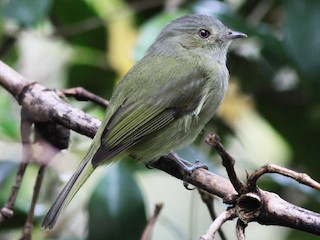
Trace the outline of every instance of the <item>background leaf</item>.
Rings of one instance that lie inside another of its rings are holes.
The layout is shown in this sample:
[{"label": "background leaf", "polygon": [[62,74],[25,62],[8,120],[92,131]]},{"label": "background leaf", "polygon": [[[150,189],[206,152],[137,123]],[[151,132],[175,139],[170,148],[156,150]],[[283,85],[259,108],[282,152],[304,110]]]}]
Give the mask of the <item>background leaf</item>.
[{"label": "background leaf", "polygon": [[286,13],[286,19],[284,23],[284,36],[285,46],[290,56],[292,57],[300,72],[305,76],[303,84],[305,85],[309,85],[310,90],[314,92],[314,96],[319,100],[320,88],[320,74],[319,70],[320,66],[320,56],[318,53],[320,49],[319,42],[320,44],[320,30],[317,26],[320,21],[320,16],[318,12],[320,8],[320,2],[316,0],[305,1],[301,0],[286,0],[284,5]]},{"label": "background leaf", "polygon": [[40,0],[42,1],[34,0],[26,0],[22,1],[16,0],[11,0],[9,1],[1,1],[0,6],[1,11],[4,16],[10,19],[14,20],[20,25],[30,27],[42,22],[46,16],[52,4],[52,0]]},{"label": "background leaf", "polygon": [[[66,40],[70,43],[87,47],[94,49],[105,51],[106,49],[107,38],[106,37],[106,32],[104,28],[103,21],[98,15],[92,7],[83,0],[74,1],[66,0],[55,0],[53,3],[50,14],[52,21],[58,29],[61,28],[65,28],[62,33]],[[91,23],[94,27],[89,27]]]},{"label": "background leaf", "polygon": [[115,164],[107,170],[105,175],[94,190],[89,203],[89,232],[88,239],[139,239],[146,224],[146,217],[143,196],[130,170],[126,164],[121,162],[120,164]]}]

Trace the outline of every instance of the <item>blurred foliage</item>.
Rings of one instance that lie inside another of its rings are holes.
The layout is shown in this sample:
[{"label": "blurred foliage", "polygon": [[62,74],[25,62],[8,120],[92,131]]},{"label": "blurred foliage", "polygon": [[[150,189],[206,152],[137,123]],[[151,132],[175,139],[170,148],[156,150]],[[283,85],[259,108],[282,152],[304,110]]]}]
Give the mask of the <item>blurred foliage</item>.
[{"label": "blurred foliage", "polygon": [[[10,138],[14,139],[18,136],[18,132],[19,126],[18,126],[16,121],[13,121],[16,117],[13,116],[12,107],[11,105],[12,103],[8,97],[8,95],[3,95],[3,96],[0,100],[1,117],[0,120],[0,135],[6,136]],[[1,95],[1,91],[0,93]]]},{"label": "blurred foliage", "polygon": [[[233,43],[228,59],[228,65],[231,75],[231,82],[235,83],[241,94],[232,102],[234,106],[228,109],[228,100],[224,101],[223,113],[208,124],[205,131],[192,147],[184,150],[180,153],[188,159],[199,158],[213,166],[212,171],[218,172],[219,160],[213,151],[202,143],[205,132],[214,131],[219,133],[226,144],[231,146],[235,142],[246,142],[240,137],[247,133],[259,151],[256,156],[273,156],[268,148],[254,139],[265,132],[255,126],[247,129],[243,124],[243,119],[248,119],[252,114],[265,123],[266,129],[275,133],[290,153],[282,155],[282,163],[291,168],[308,173],[319,182],[320,156],[319,142],[320,136],[320,57],[319,53],[320,47],[320,0],[227,0],[223,1],[207,0],[170,1],[116,0],[111,1],[97,0],[92,1],[80,0],[45,0],[39,1],[31,0],[23,1],[13,0],[0,2],[0,56],[2,61],[18,66],[23,57],[21,49],[24,33],[32,34],[55,41],[62,41],[73,52],[59,73],[65,87],[81,86],[106,98],[110,98],[112,92],[128,63],[136,61],[140,59],[159,31],[169,21],[181,15],[189,13],[203,13],[216,16],[231,28],[247,33],[249,38]],[[97,239],[107,233],[113,236],[127,233],[136,240],[142,231],[146,218],[142,195],[134,177],[124,164],[111,169],[95,188],[88,204],[89,218],[87,239]],[[292,202],[316,210],[320,207],[320,195],[307,188],[298,188],[296,183],[272,176],[263,178],[259,183],[261,187],[276,192]],[[0,142],[19,140],[19,120],[15,105],[5,92],[0,89]],[[2,205],[9,194],[16,167],[8,158],[0,155],[0,188]],[[26,216],[28,203],[24,208],[17,204],[17,215],[4,226],[0,233],[20,230]],[[234,155],[238,165],[250,170],[262,165],[247,156]],[[291,230],[286,239],[316,239],[312,235]],[[124,47],[123,42],[136,45],[131,53]],[[114,25],[122,19],[127,19],[126,24]],[[52,194],[45,194],[51,198],[45,202],[52,202]],[[247,98],[251,99],[246,104],[241,100]],[[125,231],[121,231],[125,224],[129,224]],[[271,157],[268,162],[275,162]],[[42,216],[46,211],[39,211]],[[274,138],[271,142],[278,143]],[[131,58],[125,63],[124,59]]]},{"label": "blurred foliage", "polygon": [[[106,50],[106,41],[107,39],[105,29],[102,23],[104,19],[100,19],[97,15],[97,11],[85,1],[73,1],[55,0],[50,12],[50,19],[52,23],[56,29],[56,34],[61,34],[63,38],[71,44],[76,45],[80,45],[89,48],[96,49],[104,51]],[[83,31],[90,20],[92,20],[94,25],[90,30],[90,28]],[[75,31],[75,34],[72,33]]]},{"label": "blurred foliage", "polygon": [[23,1],[15,0],[9,1],[1,1],[0,6],[1,12],[4,16],[4,17],[8,19],[13,20],[19,25],[26,27],[32,27],[42,22],[46,19],[47,15],[50,10],[52,0],[45,0],[41,1],[33,0],[27,0]]},{"label": "blurred foliage", "polygon": [[125,236],[130,236],[131,239],[139,239],[146,223],[144,200],[141,192],[133,176],[132,168],[131,168],[124,162],[120,162],[119,164],[115,164],[106,171],[106,173],[94,191],[88,205],[89,215],[89,230],[88,239],[105,239],[107,235],[111,239],[121,239]]}]

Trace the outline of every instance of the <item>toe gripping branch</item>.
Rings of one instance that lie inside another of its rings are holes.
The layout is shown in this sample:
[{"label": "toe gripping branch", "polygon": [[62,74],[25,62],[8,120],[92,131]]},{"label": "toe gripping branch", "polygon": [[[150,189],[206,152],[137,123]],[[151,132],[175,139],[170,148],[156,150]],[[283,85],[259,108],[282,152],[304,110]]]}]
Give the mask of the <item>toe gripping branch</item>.
[{"label": "toe gripping branch", "polygon": [[168,154],[166,157],[170,159],[174,162],[175,162],[177,166],[179,166],[181,174],[182,174],[183,183],[184,187],[188,190],[192,190],[195,188],[190,188],[189,185],[189,179],[192,173],[197,169],[203,168],[204,169],[208,170],[208,169],[207,165],[203,164],[198,161],[197,161],[193,164],[181,158],[175,153],[171,152],[173,153]]}]

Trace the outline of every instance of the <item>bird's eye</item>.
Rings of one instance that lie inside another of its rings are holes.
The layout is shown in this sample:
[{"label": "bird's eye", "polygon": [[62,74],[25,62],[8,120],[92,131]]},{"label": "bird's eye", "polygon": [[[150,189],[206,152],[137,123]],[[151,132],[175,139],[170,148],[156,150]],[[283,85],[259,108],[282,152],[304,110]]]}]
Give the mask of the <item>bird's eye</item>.
[{"label": "bird's eye", "polygon": [[210,32],[208,30],[204,29],[200,29],[198,33],[199,36],[204,39],[208,38],[210,36]]}]

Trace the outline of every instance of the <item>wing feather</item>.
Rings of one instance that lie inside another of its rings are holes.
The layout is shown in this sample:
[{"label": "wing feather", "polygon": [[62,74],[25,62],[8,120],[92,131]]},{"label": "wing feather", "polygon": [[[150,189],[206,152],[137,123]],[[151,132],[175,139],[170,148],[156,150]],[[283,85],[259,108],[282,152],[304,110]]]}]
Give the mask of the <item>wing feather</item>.
[{"label": "wing feather", "polygon": [[[92,163],[94,167],[101,164],[134,145],[145,137],[151,133],[160,129],[167,125],[175,119],[176,113],[175,109],[165,109],[160,112],[158,108],[157,111],[155,110],[148,111],[148,114],[144,115],[140,115],[140,111],[135,111],[126,118],[121,121],[121,122],[114,126],[117,131],[114,130],[106,133],[102,138],[101,144],[99,148],[92,159]],[[137,121],[127,122],[131,119],[140,119]],[[142,118],[139,116],[145,116]]]},{"label": "wing feather", "polygon": [[156,107],[152,107],[144,108],[145,106],[144,105],[140,106],[125,119],[117,124],[114,129],[113,128],[107,136],[107,142],[106,143],[111,146],[114,146],[122,142],[126,139],[134,132],[145,124],[151,119],[158,115],[163,109]]}]

